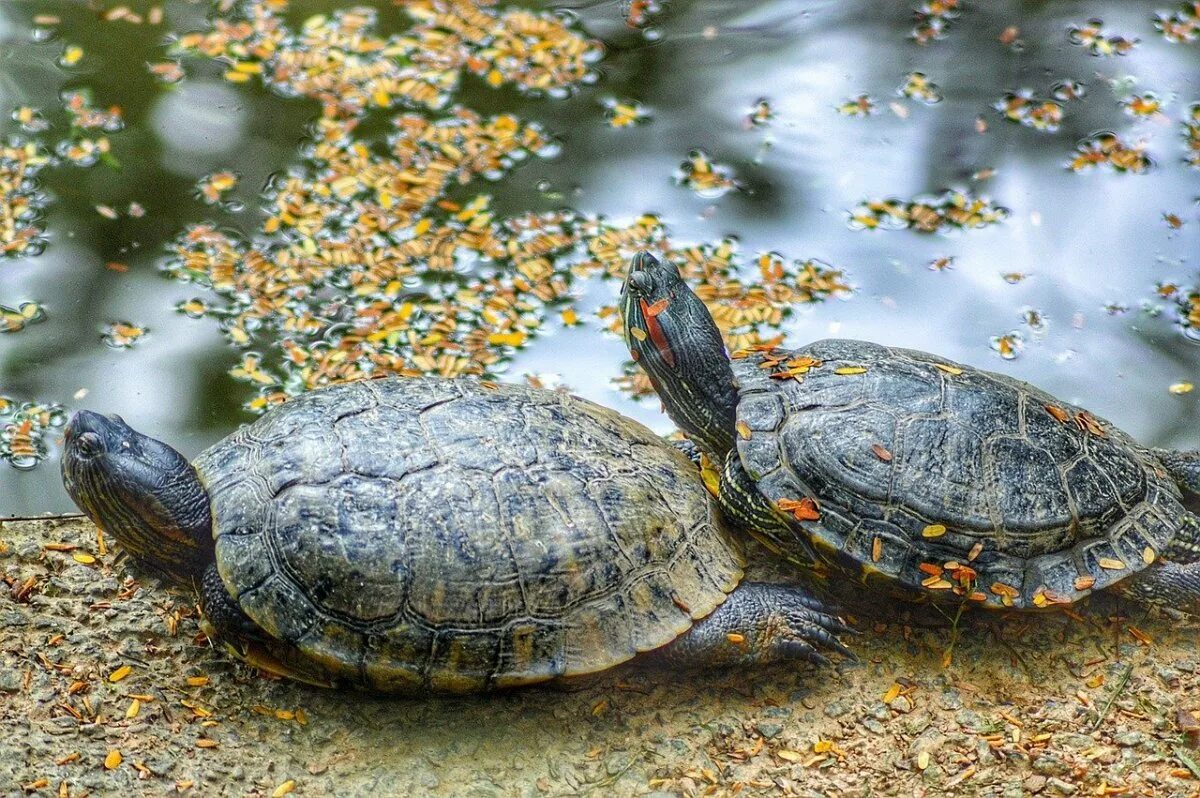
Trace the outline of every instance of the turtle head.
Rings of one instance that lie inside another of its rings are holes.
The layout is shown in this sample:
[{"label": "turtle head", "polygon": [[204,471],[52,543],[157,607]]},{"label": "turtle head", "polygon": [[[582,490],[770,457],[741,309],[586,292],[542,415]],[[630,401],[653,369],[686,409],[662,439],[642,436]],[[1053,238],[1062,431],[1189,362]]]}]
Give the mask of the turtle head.
[{"label": "turtle head", "polygon": [[633,255],[622,290],[622,301],[625,337],[633,358],[649,377],[669,416],[691,438],[716,462],[722,463],[733,446],[737,392],[722,336],[705,304],[689,287],[677,268],[668,261],[660,261],[645,251]]},{"label": "turtle head", "polygon": [[106,416],[86,410],[77,412],[66,427],[62,467],[64,486],[74,502],[99,527],[113,536],[140,566],[172,581],[187,583],[195,581],[214,556],[208,495],[192,465],[177,451],[163,443],[133,430],[117,415]]}]

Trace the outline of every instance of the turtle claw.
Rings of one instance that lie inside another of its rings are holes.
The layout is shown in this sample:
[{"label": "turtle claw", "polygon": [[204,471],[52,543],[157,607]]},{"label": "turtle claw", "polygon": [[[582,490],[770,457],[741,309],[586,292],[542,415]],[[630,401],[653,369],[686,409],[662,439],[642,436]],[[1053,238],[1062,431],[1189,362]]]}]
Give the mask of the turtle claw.
[{"label": "turtle claw", "polygon": [[781,659],[800,659],[824,666],[831,664],[821,650],[837,654],[847,659],[856,660],[856,655],[838,639],[837,634],[859,634],[836,616],[810,608],[806,602],[799,602],[805,606],[788,608],[786,612],[786,637],[776,642],[777,657]]},{"label": "turtle claw", "polygon": [[679,664],[721,666],[753,666],[770,662],[801,661],[824,667],[831,664],[829,654],[855,660],[854,653],[837,638],[839,634],[855,632],[840,619],[826,611],[826,607],[799,588],[786,585],[750,582],[741,584],[720,607],[663,650],[663,655]]}]

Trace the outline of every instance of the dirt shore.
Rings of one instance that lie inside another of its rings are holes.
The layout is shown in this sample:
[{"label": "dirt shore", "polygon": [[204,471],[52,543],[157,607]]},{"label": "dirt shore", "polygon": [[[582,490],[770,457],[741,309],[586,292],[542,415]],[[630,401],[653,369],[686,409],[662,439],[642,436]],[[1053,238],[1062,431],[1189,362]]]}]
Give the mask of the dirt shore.
[{"label": "dirt shore", "polygon": [[1098,795],[1191,796],[1200,793],[1194,710],[1200,709],[1200,662],[1196,627],[1115,603],[1070,616],[970,619],[962,624],[951,650],[952,630],[865,626],[852,644],[862,658],[829,671],[777,668],[755,673],[677,674],[643,665],[621,667],[581,684],[465,700],[389,700],[323,691],[270,679],[212,649],[200,634],[191,597],[134,580],[111,546],[102,547],[94,527],[78,520],[4,522],[0,529],[0,569],[7,585],[0,602],[0,794],[57,796],[220,795],[462,795],[466,796],[649,795],[951,796]]}]

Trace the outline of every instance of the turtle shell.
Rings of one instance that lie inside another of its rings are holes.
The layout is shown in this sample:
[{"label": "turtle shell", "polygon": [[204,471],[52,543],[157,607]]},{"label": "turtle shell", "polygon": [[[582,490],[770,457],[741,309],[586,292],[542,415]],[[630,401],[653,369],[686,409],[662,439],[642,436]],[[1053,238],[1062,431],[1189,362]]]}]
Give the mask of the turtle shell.
[{"label": "turtle shell", "polygon": [[[737,450],[744,468],[795,529],[830,557],[925,594],[957,595],[995,607],[1037,607],[1071,602],[1114,583],[1150,565],[1179,529],[1183,515],[1179,490],[1147,450],[1109,423],[1025,383],[919,352],[850,340],[823,340],[794,351],[759,351],[734,359],[739,392]],[[807,497],[818,499],[817,519],[802,522],[791,503]]]},{"label": "turtle shell", "polygon": [[599,671],[669,642],[718,606],[742,577],[742,557],[690,461],[644,426],[590,402],[563,393],[462,380],[392,378],[343,384],[296,397],[203,453],[194,464],[211,495],[218,573],[247,615],[262,628],[353,684],[382,692],[471,692]]}]

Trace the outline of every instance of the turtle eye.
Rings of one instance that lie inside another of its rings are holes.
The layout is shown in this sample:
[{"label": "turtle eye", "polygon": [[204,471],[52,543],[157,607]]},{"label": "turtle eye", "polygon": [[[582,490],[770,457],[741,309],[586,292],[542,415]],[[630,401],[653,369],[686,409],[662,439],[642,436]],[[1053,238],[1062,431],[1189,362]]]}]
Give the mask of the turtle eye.
[{"label": "turtle eye", "polygon": [[80,456],[87,458],[94,457],[103,452],[103,442],[100,436],[94,432],[85,432],[76,438],[75,445],[76,449]]},{"label": "turtle eye", "polygon": [[629,278],[629,285],[636,291],[643,293],[648,293],[652,290],[653,282],[649,274],[643,271],[635,271],[630,273]]}]

